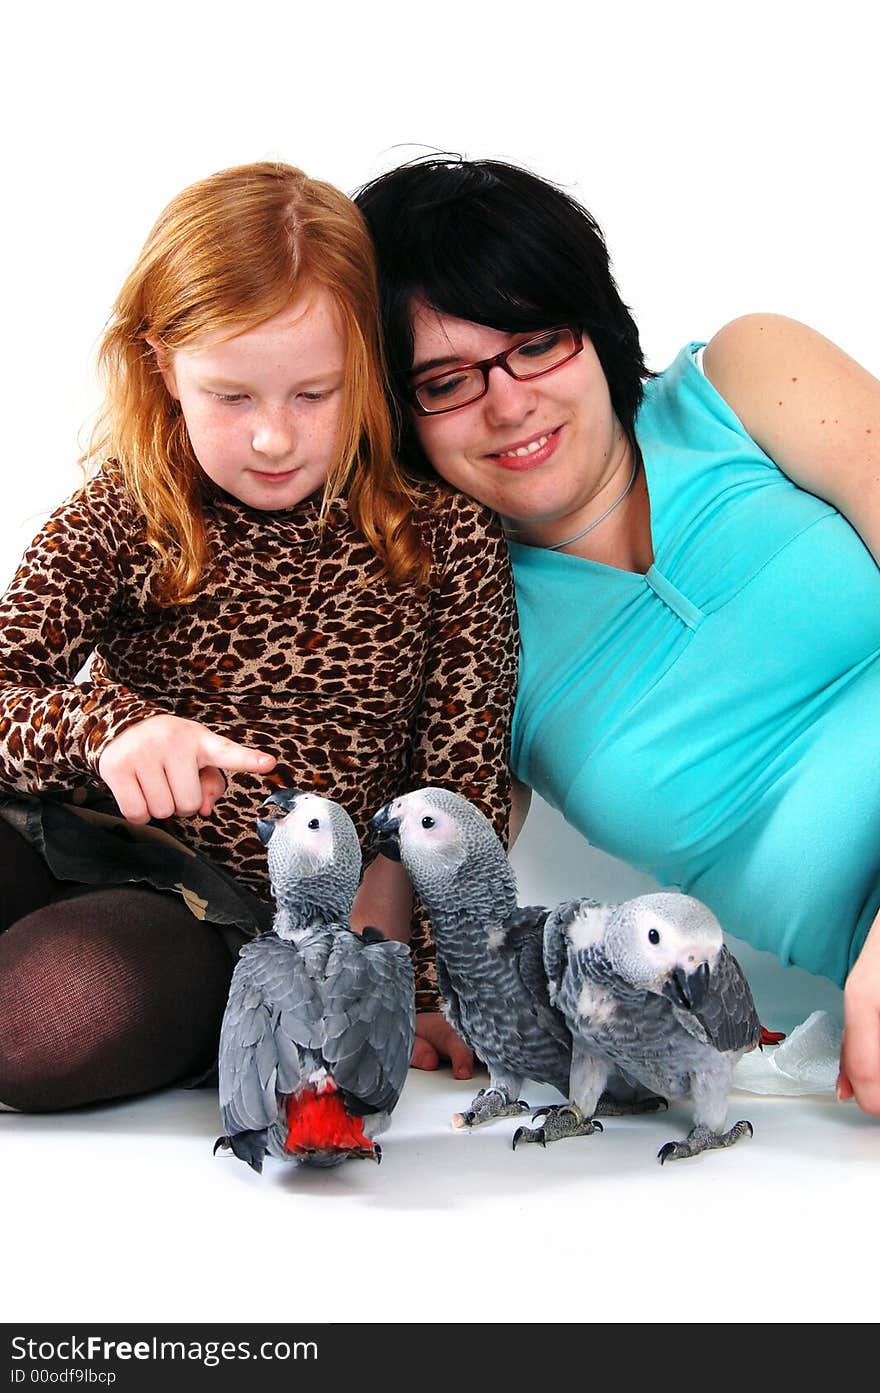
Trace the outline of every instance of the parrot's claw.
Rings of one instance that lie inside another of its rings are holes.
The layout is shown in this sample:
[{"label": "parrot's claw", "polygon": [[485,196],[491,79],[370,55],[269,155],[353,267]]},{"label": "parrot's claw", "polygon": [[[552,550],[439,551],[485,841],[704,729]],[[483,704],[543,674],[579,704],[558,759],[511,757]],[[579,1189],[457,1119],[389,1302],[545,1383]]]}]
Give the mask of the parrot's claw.
[{"label": "parrot's claw", "polygon": [[682,1142],[667,1142],[657,1154],[661,1164],[670,1159],[690,1158],[710,1149],[727,1148],[745,1136],[753,1136],[753,1126],[748,1120],[741,1120],[733,1125],[726,1133],[718,1134],[703,1126],[695,1126]]},{"label": "parrot's claw", "polygon": [[375,1142],[373,1150],[373,1157],[377,1164],[381,1164],[382,1156],[382,1151],[380,1146]]},{"label": "parrot's claw", "polygon": [[242,1132],[217,1138],[213,1150],[214,1155],[218,1150],[231,1151],[239,1159],[246,1162],[256,1173],[261,1174],[268,1141],[266,1129]]},{"label": "parrot's claw", "polygon": [[513,1138],[513,1150],[519,1142],[536,1142],[544,1146],[548,1143],[569,1137],[590,1135],[604,1130],[602,1124],[594,1117],[586,1117],[575,1104],[549,1105],[535,1110],[532,1114],[533,1119],[539,1116],[545,1116],[543,1127],[533,1129],[522,1127],[517,1130]]},{"label": "parrot's claw", "polygon": [[512,1148],[515,1150],[519,1142],[528,1142],[539,1143],[542,1147],[546,1147],[546,1139],[542,1128],[538,1128],[532,1129],[524,1127],[520,1127],[515,1132],[512,1139]]},{"label": "parrot's claw", "polygon": [[529,1105],[523,1100],[513,1100],[504,1088],[491,1087],[487,1089],[480,1089],[468,1110],[453,1115],[452,1124],[456,1129],[470,1128],[501,1118],[521,1115],[530,1111]]}]

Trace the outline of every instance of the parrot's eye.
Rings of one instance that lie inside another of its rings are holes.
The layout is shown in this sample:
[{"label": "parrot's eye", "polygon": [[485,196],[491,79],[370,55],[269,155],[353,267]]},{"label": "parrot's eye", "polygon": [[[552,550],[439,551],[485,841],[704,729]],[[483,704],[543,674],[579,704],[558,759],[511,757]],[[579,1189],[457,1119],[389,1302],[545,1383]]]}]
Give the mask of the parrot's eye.
[{"label": "parrot's eye", "polygon": [[320,822],[317,817],[310,819],[307,825],[310,830],[318,830],[320,827]]},{"label": "parrot's eye", "polygon": [[660,933],[656,928],[652,928],[647,935],[650,943],[655,945],[660,942]]},{"label": "parrot's eye", "polygon": [[425,829],[429,829],[435,827],[435,819],[429,815],[424,815],[421,820],[421,826]]}]

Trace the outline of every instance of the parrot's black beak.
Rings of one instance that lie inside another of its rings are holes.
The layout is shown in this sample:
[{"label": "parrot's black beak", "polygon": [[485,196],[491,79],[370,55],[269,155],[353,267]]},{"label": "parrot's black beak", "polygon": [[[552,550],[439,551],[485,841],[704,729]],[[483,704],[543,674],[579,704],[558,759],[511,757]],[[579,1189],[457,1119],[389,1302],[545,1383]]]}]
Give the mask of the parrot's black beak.
[{"label": "parrot's black beak", "polygon": [[399,862],[401,858],[399,842],[399,819],[391,816],[390,811],[391,804],[386,804],[374,816],[370,821],[370,828],[375,840],[376,850],[390,860]]},{"label": "parrot's black beak", "polygon": [[290,789],[279,789],[265,800],[259,811],[259,815],[256,820],[256,830],[263,844],[268,844],[278,821],[283,820],[295,805],[297,800],[301,795],[301,791]]},{"label": "parrot's black beak", "polygon": [[708,993],[710,974],[708,963],[703,962],[695,971],[689,974],[678,968],[674,970],[662,989],[662,994],[675,1005],[683,1009],[697,1011],[705,1001]]}]

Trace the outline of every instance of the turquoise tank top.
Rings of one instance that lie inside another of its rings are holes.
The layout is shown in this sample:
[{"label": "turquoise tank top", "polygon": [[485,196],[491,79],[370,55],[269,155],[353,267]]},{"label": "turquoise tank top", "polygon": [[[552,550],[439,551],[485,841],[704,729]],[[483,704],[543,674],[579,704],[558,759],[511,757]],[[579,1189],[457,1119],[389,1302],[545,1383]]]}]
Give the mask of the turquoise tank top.
[{"label": "turquoise tank top", "polygon": [[654,565],[642,576],[583,559],[511,543],[523,645],[512,742],[514,769],[594,845],[709,903],[728,932],[841,985],[880,904],[880,572],[855,531],[831,505],[795,486],[759,448],[693,360],[699,344],[690,344],[646,390],[636,429],[650,495]]}]

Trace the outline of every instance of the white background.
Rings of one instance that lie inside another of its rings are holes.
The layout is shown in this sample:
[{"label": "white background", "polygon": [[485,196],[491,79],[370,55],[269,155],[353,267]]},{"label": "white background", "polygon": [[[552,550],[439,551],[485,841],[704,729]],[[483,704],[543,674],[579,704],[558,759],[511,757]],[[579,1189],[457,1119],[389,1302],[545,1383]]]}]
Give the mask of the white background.
[{"label": "white background", "polygon": [[[184,185],[226,165],[276,156],[347,189],[427,146],[510,159],[555,179],[584,201],[605,229],[622,293],[640,324],[649,365],[662,369],[686,339],[708,337],[728,319],[751,310],[776,310],[810,322],[878,373],[876,48],[868,3],[568,3],[392,3],[313,5],[256,0],[108,5],[87,1],[17,8],[4,19],[2,280],[4,473],[0,525],[0,579],[5,580],[41,520],[80,479],[75,461],[96,402],[92,355],[115,293],[161,207]],[[644,1119],[590,1141],[512,1155],[497,1128],[467,1139],[455,1154],[445,1125],[451,1081],[418,1079],[391,1132],[382,1169],[348,1168],[342,1176],[256,1176],[209,1156],[216,1125],[210,1098],[179,1093],[64,1119],[0,1118],[0,1185],[6,1253],[4,1319],[319,1319],[322,1283],[338,1294],[335,1319],[658,1320],[871,1318],[880,1126],[829,1101],[759,1104],[765,1124],[751,1144],[661,1171],[651,1159],[670,1124]],[[525,898],[623,893],[643,883],[597,857],[541,808],[517,856]],[[840,1007],[832,988],[749,958],[766,1023],[789,1027],[815,1006]],[[267,1291],[265,1269],[245,1259],[246,1288],[219,1271],[228,1257],[285,1252],[287,1291]],[[666,1280],[676,1258],[686,1274],[710,1261],[716,1281],[683,1294]],[[358,1272],[348,1281],[344,1253],[354,1245]],[[773,1297],[758,1279],[769,1266],[774,1275]]]}]

